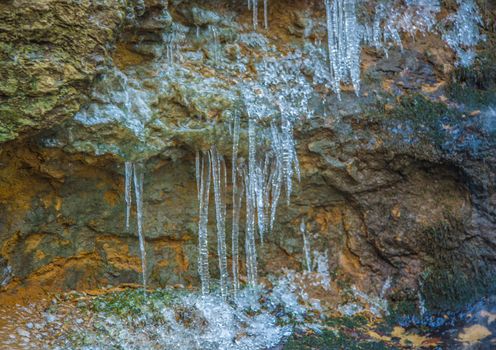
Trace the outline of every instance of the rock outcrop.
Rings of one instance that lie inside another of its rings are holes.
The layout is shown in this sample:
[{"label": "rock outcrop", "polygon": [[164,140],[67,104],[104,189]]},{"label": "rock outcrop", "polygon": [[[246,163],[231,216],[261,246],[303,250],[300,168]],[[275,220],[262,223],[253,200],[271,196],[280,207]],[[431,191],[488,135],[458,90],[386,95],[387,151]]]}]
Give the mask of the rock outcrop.
[{"label": "rock outcrop", "polygon": [[[243,5],[177,1],[144,1],[125,6],[119,1],[93,2],[40,1],[32,2],[10,1],[0,4],[0,35],[3,49],[0,88],[1,110],[0,141],[10,141],[0,145],[0,269],[0,282],[8,291],[27,283],[55,289],[83,288],[139,281],[141,269],[136,229],[125,230],[124,159],[145,163],[145,229],[149,277],[152,286],[197,285],[197,202],[194,153],[215,144],[229,159],[232,147],[229,126],[233,114],[240,114],[243,127],[247,121],[246,91],[257,91],[266,66],[275,67],[271,95],[262,103],[268,115],[276,113],[273,98],[294,83],[276,76],[294,68],[300,80],[294,99],[304,96],[308,105],[295,107],[301,118],[295,130],[302,180],[296,187],[289,206],[281,202],[275,228],[259,251],[260,267],[263,272],[275,272],[284,267],[301,269],[304,261],[299,223],[305,218],[313,250],[328,255],[333,277],[345,286],[355,285],[369,293],[378,293],[387,277],[393,278],[392,301],[416,301],[420,292],[431,308],[454,308],[493,290],[496,265],[496,113],[494,52],[489,49],[480,50],[478,63],[470,69],[456,68],[451,50],[434,34],[405,40],[403,50],[391,49],[388,56],[369,48],[363,52],[363,87],[359,98],[345,86],[341,102],[325,84],[326,55],[315,43],[325,38],[323,3],[302,4],[284,0],[271,2],[270,30],[251,31],[251,16]],[[246,157],[246,132],[242,132],[240,157]],[[495,16],[488,7],[486,17]]]}]

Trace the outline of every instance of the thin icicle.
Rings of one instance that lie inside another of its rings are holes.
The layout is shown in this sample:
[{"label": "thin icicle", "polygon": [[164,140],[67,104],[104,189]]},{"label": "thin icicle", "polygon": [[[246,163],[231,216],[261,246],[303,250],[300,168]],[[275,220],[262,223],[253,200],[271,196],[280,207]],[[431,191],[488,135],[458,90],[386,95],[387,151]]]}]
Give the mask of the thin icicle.
[{"label": "thin icicle", "polygon": [[268,1],[270,0],[264,0],[264,28],[267,30],[269,26],[268,11]]},{"label": "thin icicle", "polygon": [[221,46],[218,33],[218,29],[215,26],[211,25],[210,27],[209,25],[209,33],[210,31],[212,37],[213,55],[213,60],[215,64],[219,64],[219,63],[221,59]]},{"label": "thin icicle", "polygon": [[325,0],[325,4],[327,20],[328,42],[330,73],[333,91],[340,97],[341,90],[340,86],[341,82],[346,83],[351,82],[357,95],[359,94],[360,84],[360,55],[361,49],[360,42],[362,34],[362,30],[357,21],[356,12],[356,0]]},{"label": "thin icicle", "polygon": [[257,188],[257,173],[256,140],[256,125],[255,116],[249,114],[248,123],[248,166],[247,173],[245,176],[246,211],[246,221],[245,244],[246,265],[248,281],[248,285],[255,286],[257,283],[257,262],[255,243],[255,222],[257,199],[256,186]]},{"label": "thin icicle", "polygon": [[253,26],[254,30],[257,30],[258,26],[258,0],[251,0],[252,4],[253,23]]},{"label": "thin icicle", "polygon": [[125,162],[125,192],[126,214],[126,219],[125,224],[126,230],[128,230],[130,226],[130,217],[132,202],[132,194],[131,196],[132,186],[133,166],[131,162]]},{"label": "thin icicle", "polygon": [[198,154],[198,157],[197,178],[199,178],[199,192],[198,196],[199,202],[199,214],[198,237],[199,244],[198,267],[201,283],[202,294],[206,295],[209,291],[210,285],[210,279],[208,257],[209,254],[208,249],[208,210],[209,202],[210,180],[210,157],[205,163],[205,155]]},{"label": "thin icicle", "polygon": [[254,184],[255,186],[253,190],[254,198],[255,202],[253,207],[256,207],[256,213],[258,228],[258,232],[262,246],[264,241],[265,225],[265,211],[264,194],[266,190],[265,187],[265,174],[259,164],[257,164]]},{"label": "thin icicle", "polygon": [[246,221],[245,244],[246,265],[248,285],[254,288],[257,284],[257,260],[255,240],[255,218],[254,197],[250,176],[250,173],[245,178],[246,204]]},{"label": "thin icicle", "polygon": [[272,181],[271,187],[272,189],[271,211],[270,216],[270,229],[272,232],[275,223],[277,207],[281,193],[281,189],[283,181],[282,174],[281,165],[280,161],[276,159],[274,166]]},{"label": "thin icicle", "polygon": [[305,222],[303,218],[302,219],[300,226],[300,231],[302,235],[303,239],[303,248],[305,257],[305,261],[307,272],[312,272],[312,268],[311,251],[310,245],[306,232]]},{"label": "thin icicle", "polygon": [[222,165],[222,160],[215,146],[212,146],[210,150],[210,158],[214,191],[214,197],[216,217],[217,239],[217,247],[219,263],[220,279],[220,290],[223,298],[227,298],[229,287],[229,276],[227,270],[227,260],[225,236],[225,201],[222,189],[222,180],[223,170],[221,169]]},{"label": "thin icicle", "polygon": [[200,152],[198,151],[196,152],[195,163],[195,167],[196,171],[195,174],[196,176],[197,192],[199,202],[201,200],[200,193],[200,183],[201,179],[200,168]]},{"label": "thin icicle", "polygon": [[143,184],[144,178],[143,165],[137,163],[133,163],[135,198],[136,202],[137,222],[137,227],[140,249],[141,256],[142,272],[143,288],[146,294],[147,283],[146,258],[145,242],[143,228]]},{"label": "thin icicle", "polygon": [[233,294],[236,296],[239,289],[239,227],[240,212],[242,197],[242,191],[238,188],[237,175],[238,158],[237,158],[239,145],[240,123],[239,115],[235,114],[233,122],[233,140],[232,165],[232,203],[233,207],[232,222],[232,263],[233,285]]}]

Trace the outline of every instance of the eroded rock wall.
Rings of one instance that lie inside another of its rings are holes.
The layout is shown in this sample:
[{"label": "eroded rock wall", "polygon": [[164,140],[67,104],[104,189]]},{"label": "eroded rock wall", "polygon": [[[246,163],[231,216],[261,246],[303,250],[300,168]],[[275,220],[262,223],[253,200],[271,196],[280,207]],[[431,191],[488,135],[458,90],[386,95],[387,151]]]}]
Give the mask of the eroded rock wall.
[{"label": "eroded rock wall", "polygon": [[[227,125],[233,111],[242,110],[243,81],[257,79],[257,60],[264,57],[283,57],[294,49],[324,38],[322,3],[302,4],[283,0],[271,3],[270,31],[252,34],[250,13],[241,4],[229,5],[189,2],[169,3],[149,0],[141,10],[139,4],[47,1],[34,2],[24,7],[18,0],[0,4],[0,16],[12,18],[4,23],[20,24],[26,10],[46,17],[46,40],[32,38],[32,31],[18,31],[13,24],[1,32],[7,43],[23,42],[49,52],[40,56],[45,68],[36,71],[32,59],[2,65],[13,82],[31,69],[30,78],[51,82],[61,61],[73,66],[80,64],[86,67],[81,77],[53,78],[60,85],[47,90],[36,84],[36,99],[56,99],[54,107],[40,109],[21,117],[15,114],[36,105],[26,84],[2,90],[6,141],[29,129],[43,129],[40,133],[0,145],[0,265],[3,269],[2,283],[8,292],[26,283],[50,289],[82,289],[111,284],[140,282],[139,248],[135,227],[125,230],[123,160],[143,160],[146,170],[144,190],[147,262],[151,286],[197,285],[197,202],[194,153],[216,143],[229,160],[232,141]],[[392,49],[387,56],[369,48],[362,53],[364,87],[359,99],[345,86],[342,102],[323,86],[313,87],[309,108],[314,116],[302,119],[295,131],[302,176],[288,206],[280,202],[276,226],[264,246],[258,248],[261,275],[286,268],[303,269],[304,258],[299,224],[304,217],[312,249],[328,256],[333,277],[345,287],[355,285],[369,293],[378,293],[387,277],[393,277],[392,300],[417,300],[419,287],[431,307],[451,308],[490,291],[494,283],[496,238],[495,141],[492,71],[483,61],[471,70],[460,72],[451,51],[436,36],[426,35],[412,41],[405,37],[404,50]],[[216,274],[213,204],[210,223],[212,270]],[[307,64],[300,68],[308,79],[319,80],[315,65]],[[122,114],[130,87],[139,92],[129,97],[141,102]],[[173,45],[172,59],[159,60],[169,55],[167,40],[173,34],[183,39]],[[219,27],[219,45],[213,43],[209,26]],[[468,102],[452,91],[478,95]],[[246,135],[242,134],[241,157],[246,156]],[[118,33],[115,49],[102,53],[103,47],[111,48]],[[480,54],[492,62],[490,49]],[[52,52],[61,52],[60,60],[53,59]],[[222,60],[215,62],[220,45]],[[303,51],[302,57],[311,57],[312,51]],[[67,11],[79,19],[70,21]],[[167,70],[172,63],[181,69]],[[241,111],[242,123],[246,123],[246,115]]]}]

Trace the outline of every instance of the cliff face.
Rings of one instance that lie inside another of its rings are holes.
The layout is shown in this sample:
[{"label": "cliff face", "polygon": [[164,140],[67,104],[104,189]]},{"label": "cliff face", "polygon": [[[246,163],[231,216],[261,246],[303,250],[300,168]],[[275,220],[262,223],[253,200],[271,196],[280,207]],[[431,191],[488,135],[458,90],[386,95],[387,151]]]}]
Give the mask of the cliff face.
[{"label": "cliff face", "polygon": [[[139,161],[145,165],[144,208],[148,273],[151,285],[197,285],[197,199],[195,173],[195,152],[215,145],[230,160],[232,144],[229,128],[233,114],[241,117],[240,157],[247,157],[246,126],[250,110],[273,114],[278,100],[288,101],[300,119],[294,130],[302,178],[294,188],[290,205],[280,202],[274,230],[258,250],[261,274],[287,268],[302,269],[304,259],[303,240],[298,228],[304,217],[312,251],[329,256],[329,267],[336,280],[377,294],[388,277],[393,277],[392,300],[416,300],[419,287],[430,307],[451,308],[489,291],[494,284],[496,237],[496,128],[494,51],[482,48],[473,68],[456,68],[453,52],[434,34],[403,39],[404,50],[390,49],[388,55],[368,48],[362,52],[362,87],[359,98],[345,85],[341,100],[325,84],[326,55],[317,42],[325,40],[324,9],[320,2],[273,1],[270,5],[270,30],[251,31],[251,13],[241,4],[219,4],[184,1],[166,2],[152,0],[143,2],[3,1],[0,5],[0,35],[3,43],[0,70],[1,127],[0,168],[0,282],[8,292],[24,284],[56,289],[83,288],[140,281],[141,266],[135,226],[125,229],[124,160]],[[264,99],[248,99],[249,92],[258,90],[268,75],[271,88]],[[210,253],[216,252],[214,212],[211,204]],[[490,28],[494,10],[488,4],[485,10],[485,28]],[[228,200],[228,233],[231,208]],[[494,34],[488,31],[489,44]]]}]

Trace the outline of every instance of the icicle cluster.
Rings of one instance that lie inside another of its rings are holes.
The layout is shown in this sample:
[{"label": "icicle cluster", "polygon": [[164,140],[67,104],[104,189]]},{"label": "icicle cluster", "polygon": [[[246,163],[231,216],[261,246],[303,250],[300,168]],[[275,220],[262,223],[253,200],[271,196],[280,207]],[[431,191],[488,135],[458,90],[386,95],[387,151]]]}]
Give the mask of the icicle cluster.
[{"label": "icicle cluster", "polygon": [[147,281],[146,262],[146,254],[143,227],[143,186],[144,176],[143,165],[139,163],[125,162],[125,191],[126,213],[126,229],[129,229],[130,223],[130,217],[132,202],[132,188],[134,183],[134,188],[137,224],[136,222],[140,250],[142,270],[142,282],[144,291],[146,292]]},{"label": "icicle cluster", "polygon": [[214,198],[216,217],[217,239],[217,251],[219,260],[220,282],[220,291],[222,296],[226,299],[229,289],[229,277],[227,269],[227,254],[225,228],[226,206],[226,184],[227,182],[226,167],[223,156],[219,154],[215,146],[212,146],[210,150],[210,157],[214,192]]},{"label": "icicle cluster", "polygon": [[324,0],[326,11],[326,23],[328,35],[327,44],[329,59],[329,77],[333,91],[340,97],[341,84],[352,84],[356,93],[359,94],[360,84],[360,63],[361,45],[365,44],[387,53],[392,46],[402,47],[401,33],[408,33],[413,39],[417,33],[424,33],[438,30],[443,34],[443,38],[458,56],[458,65],[467,66],[472,64],[475,56],[474,47],[486,38],[479,31],[482,20],[476,3],[472,0],[457,0],[459,7],[457,12],[447,17],[443,24],[436,29],[437,17],[441,9],[440,0],[407,0],[403,3],[396,0],[386,0],[377,3],[372,23],[359,23],[357,19],[357,0]]},{"label": "icicle cluster", "polygon": [[[258,10],[259,12],[258,0],[248,0],[247,2],[248,8],[252,10],[252,15],[253,29],[257,31],[258,25]],[[263,3],[264,25],[264,29],[268,29],[269,24],[268,23],[268,0],[264,0]]]},{"label": "icicle cluster", "polygon": [[459,7],[456,13],[448,17],[447,20],[452,29],[443,34],[443,38],[458,56],[458,64],[464,67],[470,66],[473,62],[475,58],[475,54],[474,47],[481,41],[485,40],[485,36],[480,34],[479,26],[483,24],[479,10],[474,0],[457,0],[458,5]]},{"label": "icicle cluster", "polygon": [[[227,263],[226,224],[226,216],[227,168],[223,157],[218,151],[216,147],[212,146],[208,152],[204,153],[197,152],[196,159],[196,174],[199,208],[199,225],[198,229],[199,245],[199,260],[198,265],[202,288],[202,294],[208,294],[210,287],[210,278],[208,256],[208,210],[210,195],[210,184],[213,183],[215,211],[217,244],[217,251],[219,262],[220,279],[219,281],[220,291],[223,298],[227,298],[231,287],[230,283]],[[237,269],[237,265],[233,269]]]},{"label": "icicle cluster", "polygon": [[[308,116],[308,103],[312,90],[311,85],[302,73],[302,54],[298,52],[281,59],[269,58],[255,66],[262,84],[246,83],[240,87],[243,93],[247,119],[248,154],[246,160],[238,156],[241,127],[240,115],[234,112],[230,128],[233,139],[231,167],[232,199],[232,288],[234,295],[239,291],[239,274],[240,214],[244,203],[245,209],[244,249],[246,261],[247,284],[254,287],[257,283],[257,239],[263,244],[266,235],[273,229],[279,200],[284,191],[289,205],[294,179],[300,177],[299,166],[293,132],[294,125],[300,118]],[[200,219],[198,232],[200,249],[199,271],[202,282],[202,290],[206,293],[209,288],[207,234],[208,212],[208,190],[210,174],[212,174],[216,212],[217,242],[219,262],[221,295],[226,296],[230,288],[226,262],[226,241],[225,228],[226,192],[227,172],[224,160],[214,145],[207,154],[198,153],[196,162]]]},{"label": "icicle cluster", "polygon": [[218,30],[215,26],[209,26],[209,31],[211,35],[213,50],[212,48],[213,54],[213,60],[215,64],[219,63],[221,59],[221,47],[219,39]]},{"label": "icicle cluster", "polygon": [[327,42],[329,54],[330,74],[333,91],[340,96],[340,84],[351,82],[357,94],[359,93],[360,85],[360,67],[361,39],[360,35],[361,31],[357,21],[356,12],[356,0],[325,0],[325,5],[326,9],[328,38]]}]

